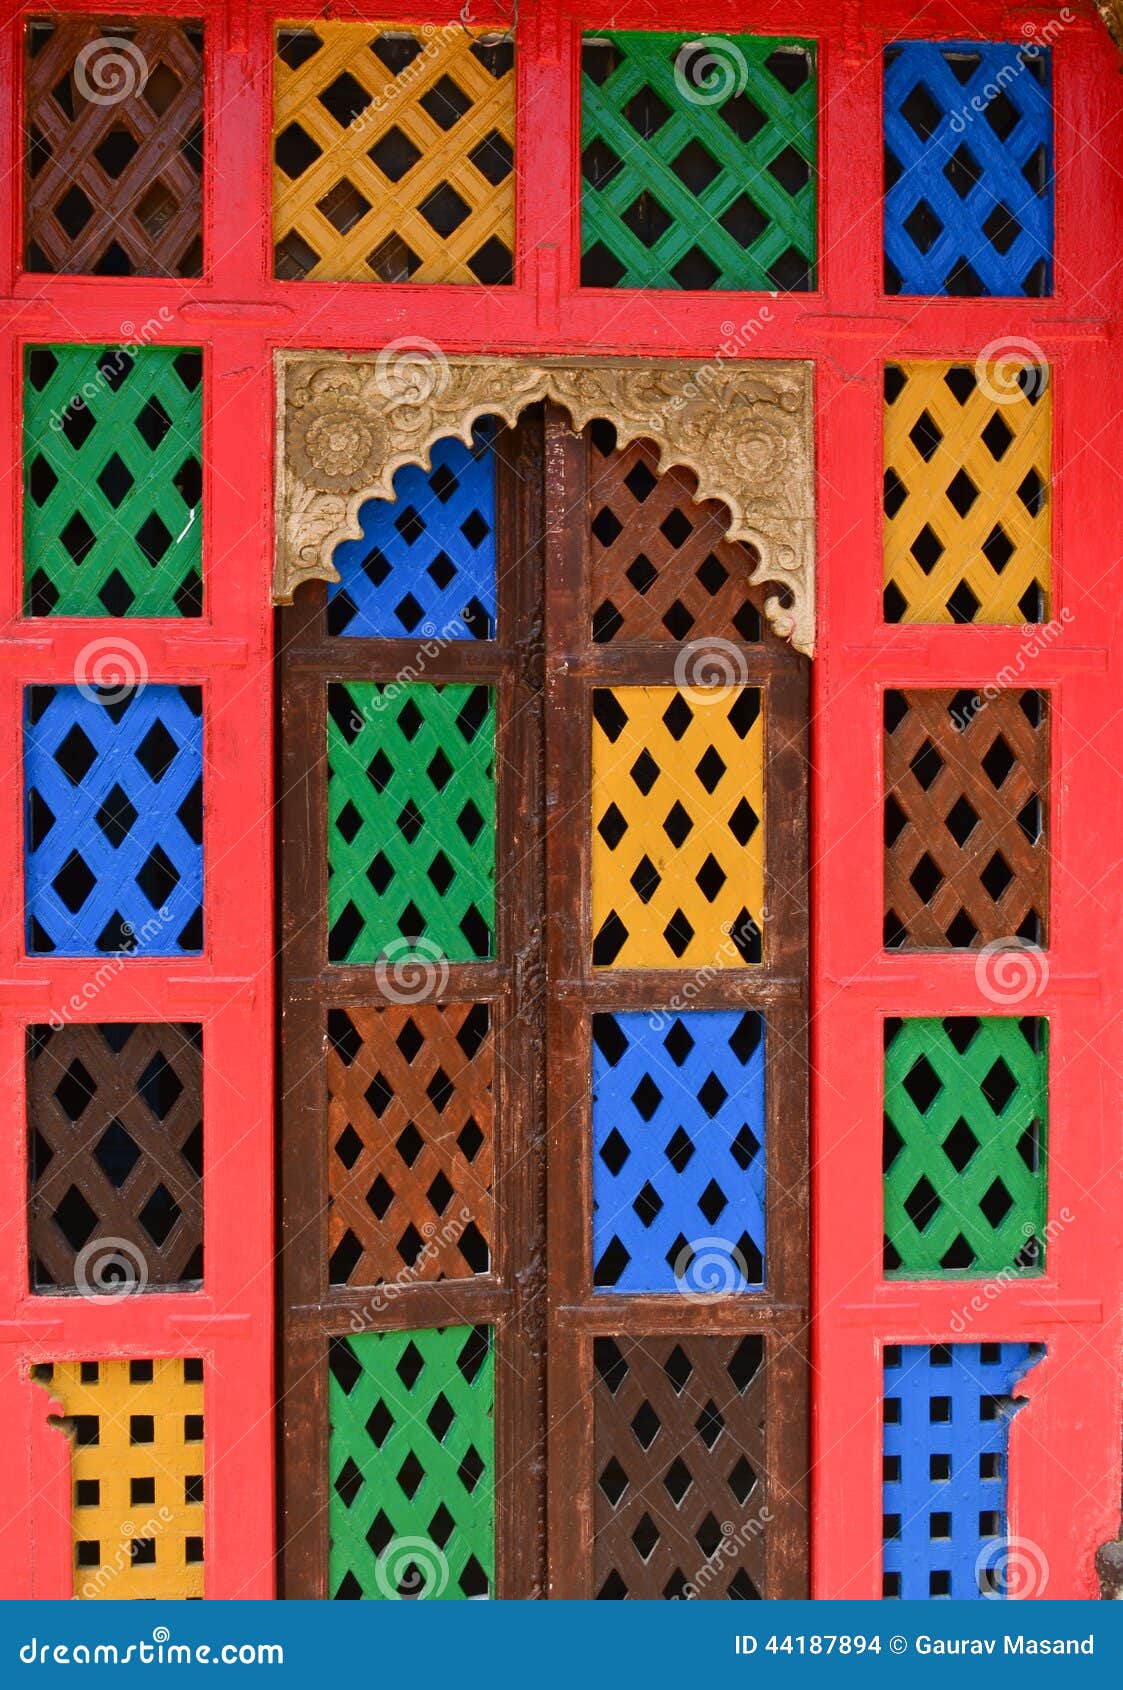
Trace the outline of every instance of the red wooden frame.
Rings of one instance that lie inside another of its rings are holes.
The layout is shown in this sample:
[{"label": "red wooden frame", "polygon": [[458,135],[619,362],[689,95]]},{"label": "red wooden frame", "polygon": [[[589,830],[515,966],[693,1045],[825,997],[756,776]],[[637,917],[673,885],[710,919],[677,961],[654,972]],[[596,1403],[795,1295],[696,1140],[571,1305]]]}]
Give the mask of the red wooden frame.
[{"label": "red wooden frame", "polygon": [[[35,1360],[178,1354],[204,1358],[206,1442],[206,1595],[216,1599],[273,1594],[273,1523],[272,856],[272,616],[268,593],[272,391],[269,347],[257,307],[232,303],[256,292],[253,267],[237,244],[241,218],[256,219],[263,178],[253,176],[253,208],[229,186],[215,193],[223,157],[253,156],[256,115],[237,59],[224,51],[219,7],[210,8],[206,98],[210,174],[205,233],[216,262],[207,283],[17,276],[21,241],[17,193],[1,235],[0,427],[9,443],[19,440],[24,345],[83,340],[118,344],[145,338],[144,324],[158,325],[152,344],[203,347],[204,616],[198,620],[23,619],[19,456],[13,451],[0,505],[0,544],[8,561],[0,587],[0,708],[10,750],[0,822],[0,1061],[5,1079],[0,1250],[0,1417],[9,1429],[13,1458],[0,1525],[0,1581],[7,1596],[66,1597],[72,1592],[68,1444],[47,1422],[51,1398],[26,1376]],[[139,651],[151,682],[201,682],[204,696],[205,951],[201,957],[129,960],[73,1018],[91,1021],[194,1021],[204,1024],[205,1289],[197,1293],[158,1292],[100,1304],[81,1297],[36,1297],[27,1292],[26,1133],[23,1086],[25,1024],[49,1020],[97,972],[98,961],[23,955],[21,693],[26,682],[74,681],[82,648],[94,640],[113,640]],[[6,181],[21,180],[22,23],[9,6],[0,42],[0,85],[18,96],[6,100],[0,142]]]},{"label": "red wooden frame", "polygon": [[[197,624],[128,622],[121,632],[145,653],[153,679],[203,681],[207,706],[207,952],[203,959],[130,964],[90,1015],[200,1020],[208,1026],[207,1136],[207,1291],[197,1297],[148,1296],[113,1306],[30,1298],[24,1289],[22,1033],[89,973],[84,963],[22,957],[20,779],[12,762],[0,816],[0,1070],[6,1077],[0,1246],[0,1414],[16,1449],[45,1450],[41,1406],[21,1376],[30,1358],[171,1349],[208,1354],[208,1595],[264,1595],[271,1589],[271,1078],[272,1018],[270,558],[271,354],[276,346],[377,348],[405,334],[457,351],[714,356],[814,358],[818,379],[819,647],[813,678],[813,1219],[815,1290],[814,1594],[871,1597],[880,1591],[880,1344],[891,1340],[1041,1338],[1050,1346],[1012,1433],[1011,1530],[1046,1549],[1049,1597],[1093,1596],[1093,1550],[1117,1530],[1120,1485],[1118,1088],[1123,1069],[1123,983],[1104,842],[1123,836],[1118,615],[1106,586],[1123,504],[1109,430],[1120,407],[1121,372],[1109,355],[1120,314],[1123,133],[1117,56],[1088,0],[1057,14],[983,0],[971,11],[882,0],[791,0],[785,7],[720,0],[624,0],[610,8],[541,0],[519,17],[516,285],[505,289],[273,282],[269,206],[272,26],[311,12],[249,0],[134,4],[131,10],[206,20],[206,272],[200,282],[21,275],[19,192],[0,231],[0,439],[16,440],[23,344],[55,339],[118,340],[165,308],[163,343],[202,344],[206,360],[205,618]],[[886,685],[986,685],[1025,648],[1033,630],[881,625],[881,364],[889,358],[967,358],[1013,334],[1037,343],[1055,370],[1053,614],[1071,610],[1058,639],[1027,663],[1026,683],[1050,689],[1053,713],[1053,904],[1048,986],[1030,1007],[1052,1023],[1050,1216],[1075,1215],[1051,1240],[1046,1277],[1005,1284],[965,1334],[954,1329],[964,1285],[884,1283],[881,1271],[881,1018],[887,1014],[985,1012],[972,954],[886,955],[881,951],[880,694]],[[579,290],[578,31],[606,26],[799,33],[819,40],[821,198],[819,292],[784,297]],[[1027,301],[886,298],[881,291],[881,46],[901,36],[1038,40],[1055,21],[1054,47],[1057,181],[1056,295]],[[0,714],[13,744],[20,687],[28,680],[71,679],[76,653],[109,623],[21,621],[18,475],[11,466],[0,499]],[[13,1477],[0,1560],[5,1593],[65,1594],[69,1530],[23,1471]],[[0,176],[20,177],[21,9],[7,4],[0,36]],[[333,6],[336,17],[452,22],[459,0],[402,5]],[[507,23],[507,6],[472,0],[472,23]]]}]

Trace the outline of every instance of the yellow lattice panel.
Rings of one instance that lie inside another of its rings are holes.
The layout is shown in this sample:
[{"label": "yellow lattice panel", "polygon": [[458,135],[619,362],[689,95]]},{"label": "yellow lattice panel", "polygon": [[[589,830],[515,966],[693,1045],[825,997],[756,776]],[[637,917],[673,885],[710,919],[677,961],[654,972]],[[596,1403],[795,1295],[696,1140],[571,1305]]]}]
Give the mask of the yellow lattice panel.
[{"label": "yellow lattice panel", "polygon": [[677,689],[672,687],[619,687],[595,692],[592,758],[592,910],[594,966],[643,968],[739,967],[760,961],[764,893],[762,700],[756,688]]},{"label": "yellow lattice panel", "polygon": [[968,365],[920,362],[886,368],[884,572],[886,620],[893,622],[1014,624],[1047,620],[1050,614],[1050,503],[1051,393],[1047,370],[1035,365],[990,364]]},{"label": "yellow lattice panel", "polygon": [[316,22],[314,27],[278,30],[274,102],[274,231],[276,274],[283,279],[369,280],[491,284],[510,281],[514,235],[514,83],[512,43],[494,33],[457,24],[416,26]]},{"label": "yellow lattice panel", "polygon": [[62,1429],[71,1437],[72,1523],[74,1551],[74,1596],[87,1599],[199,1598],[203,1596],[204,1469],[203,1368],[199,1359],[172,1359],[66,1362],[36,1367],[33,1375],[62,1407]]}]

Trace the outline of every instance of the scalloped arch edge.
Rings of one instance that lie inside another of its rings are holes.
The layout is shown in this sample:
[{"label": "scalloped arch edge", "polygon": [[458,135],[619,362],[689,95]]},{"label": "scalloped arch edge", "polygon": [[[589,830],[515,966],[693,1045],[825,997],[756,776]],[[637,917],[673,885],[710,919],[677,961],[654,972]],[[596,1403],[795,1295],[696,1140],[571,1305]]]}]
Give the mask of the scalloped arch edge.
[{"label": "scalloped arch edge", "polygon": [[407,463],[429,468],[433,444],[449,435],[470,443],[472,427],[481,416],[496,416],[511,426],[528,405],[548,399],[565,409],[576,431],[598,417],[612,422],[623,445],[642,438],[656,446],[661,470],[675,464],[694,471],[699,499],[719,499],[729,511],[728,538],[751,545],[759,559],[751,584],[774,584],[785,593],[767,597],[763,609],[774,630],[802,652],[813,655],[815,630],[815,553],[812,365],[806,361],[534,359],[447,355],[430,342],[396,342],[377,355],[336,352],[276,352],[277,415],[275,603],[286,604],[306,579],[339,580],[331,557],[340,541],[361,537],[359,510],[371,498],[393,499],[393,477]]}]

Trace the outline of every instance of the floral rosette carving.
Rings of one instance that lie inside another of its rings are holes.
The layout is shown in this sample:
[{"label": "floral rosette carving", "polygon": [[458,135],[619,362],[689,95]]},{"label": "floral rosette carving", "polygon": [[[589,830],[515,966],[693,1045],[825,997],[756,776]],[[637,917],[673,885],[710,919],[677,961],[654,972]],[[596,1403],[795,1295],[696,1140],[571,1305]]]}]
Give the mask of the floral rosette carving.
[{"label": "floral rosette carving", "polygon": [[344,365],[334,370],[319,370],[309,379],[291,384],[287,396],[286,457],[301,480],[324,492],[349,493],[365,486],[378,474],[385,449],[383,429],[379,425],[378,412],[364,393],[357,365]]}]

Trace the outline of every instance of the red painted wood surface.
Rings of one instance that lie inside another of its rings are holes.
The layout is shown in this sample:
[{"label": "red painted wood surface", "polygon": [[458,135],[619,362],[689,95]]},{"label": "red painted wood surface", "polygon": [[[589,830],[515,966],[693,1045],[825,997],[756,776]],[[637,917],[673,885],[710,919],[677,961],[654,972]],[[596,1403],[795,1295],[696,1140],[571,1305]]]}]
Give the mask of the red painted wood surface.
[{"label": "red painted wood surface", "polygon": [[[1115,354],[1120,307],[1123,135],[1118,58],[1088,3],[1055,14],[983,0],[971,10],[878,3],[622,0],[610,10],[542,0],[519,16],[516,286],[507,289],[276,283],[270,278],[269,153],[272,27],[294,11],[245,0],[132,8],[206,18],[206,275],[197,283],[19,275],[20,23],[11,4],[0,37],[0,176],[10,187],[0,245],[0,438],[9,443],[1,497],[0,709],[10,753],[0,817],[0,1074],[4,1075],[0,1265],[0,1418],[19,1453],[40,1407],[17,1372],[33,1357],[189,1349],[212,1356],[208,1402],[208,1594],[264,1595],[271,1584],[271,1011],[270,614],[271,351],[286,346],[374,349],[407,335],[456,351],[815,358],[819,396],[819,652],[814,667],[813,1247],[815,1279],[814,1591],[821,1597],[875,1596],[880,1588],[880,1343],[890,1340],[1036,1338],[1050,1347],[1012,1432],[1011,1531],[1045,1548],[1051,1597],[1093,1596],[1092,1552],[1119,1522],[1120,1107],[1123,991],[1114,873],[1123,815],[1116,568],[1123,511],[1114,427],[1123,391]],[[30,340],[120,340],[164,309],[163,343],[203,344],[206,355],[206,618],[198,625],[129,622],[121,631],[146,654],[153,679],[203,681],[207,699],[207,953],[201,960],[135,963],[107,990],[90,1017],[201,1019],[208,1029],[207,1291],[199,1298],[146,1297],[106,1308],[25,1294],[22,1031],[89,974],[86,964],[22,957],[17,693],[26,680],[70,679],[78,651],[111,624],[20,622],[17,444],[21,347]],[[985,685],[1021,654],[1027,683],[1051,690],[1053,714],[1053,904],[1048,986],[1028,1007],[1052,1021],[1050,1216],[1074,1215],[1052,1238],[1045,1278],[1004,1285],[963,1333],[955,1321],[971,1292],[960,1284],[885,1284],[881,1272],[881,1018],[887,1014],[986,1012],[970,953],[924,958],[881,953],[880,692],[888,685]],[[790,297],[578,290],[578,36],[610,22],[619,27],[804,33],[819,40],[821,201],[820,292]],[[1032,629],[885,627],[880,622],[881,362],[923,355],[967,359],[1014,335],[1038,344],[1056,372],[1054,612],[1072,611],[1058,639],[1030,658]],[[1056,19],[1057,293],[1046,301],[886,299],[881,292],[880,48],[899,36],[1030,40]],[[64,1521],[31,1500],[22,1452],[10,1474],[0,1577],[9,1595],[31,1589],[29,1542],[37,1565],[36,1594],[57,1594]],[[346,5],[335,16],[416,19],[418,7]],[[506,8],[473,0],[472,23],[508,22]],[[461,7],[430,0],[427,21],[453,22]]]},{"label": "red painted wood surface", "polygon": [[[11,192],[0,257],[0,428],[7,447],[0,505],[0,710],[6,754],[0,821],[0,1064],[4,1087],[0,1150],[0,1414],[10,1453],[0,1517],[0,1587],[9,1595],[70,1596],[69,1447],[46,1422],[51,1397],[26,1377],[35,1360],[174,1354],[203,1356],[206,1366],[206,1592],[216,1598],[269,1596],[273,1589],[273,1006],[271,607],[269,603],[272,397],[269,332],[258,303],[260,254],[242,235],[265,216],[261,89],[227,38],[238,9],[212,7],[209,16],[207,101],[209,174],[205,232],[214,267],[204,283],[15,275],[21,244],[18,193]],[[73,681],[83,649],[92,641],[112,641],[156,681],[202,683],[205,717],[204,753],[206,948],[203,957],[129,961],[97,976],[105,961],[23,955],[21,692],[25,682]],[[204,353],[204,617],[198,621],[21,619],[19,424],[24,344],[49,341],[202,345]],[[22,1086],[25,1024],[48,1020],[98,976],[104,984],[73,1016],[88,1021],[198,1021],[205,1027],[205,1290],[196,1294],[152,1293],[99,1304],[79,1296],[33,1297],[27,1290],[25,1110]],[[0,44],[3,174],[10,187],[20,180],[21,25],[9,9]]]}]

